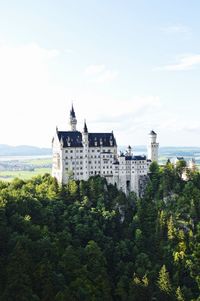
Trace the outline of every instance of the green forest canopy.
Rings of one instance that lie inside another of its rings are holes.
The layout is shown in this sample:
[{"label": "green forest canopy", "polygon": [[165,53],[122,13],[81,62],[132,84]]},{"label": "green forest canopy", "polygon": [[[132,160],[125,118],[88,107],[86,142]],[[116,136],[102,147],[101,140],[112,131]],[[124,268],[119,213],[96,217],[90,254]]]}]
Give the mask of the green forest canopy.
[{"label": "green forest canopy", "polygon": [[77,301],[115,300],[124,301],[172,300],[184,301],[195,301],[200,300],[200,181],[200,174],[196,172],[188,172],[188,180],[184,182],[181,176],[183,166],[179,165],[175,168],[169,161],[162,169],[156,163],[152,163],[149,183],[143,198],[138,199],[133,192],[127,197],[113,186],[107,184],[105,179],[98,177],[92,177],[87,181],[71,181],[65,186],[59,186],[54,178],[47,174],[39,176],[27,181],[16,179],[10,183],[0,182],[0,301]]}]

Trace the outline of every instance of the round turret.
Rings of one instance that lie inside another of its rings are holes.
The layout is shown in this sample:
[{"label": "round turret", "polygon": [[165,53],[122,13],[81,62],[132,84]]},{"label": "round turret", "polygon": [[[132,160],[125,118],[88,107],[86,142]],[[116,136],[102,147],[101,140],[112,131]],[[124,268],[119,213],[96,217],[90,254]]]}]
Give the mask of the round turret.
[{"label": "round turret", "polygon": [[152,130],[149,134],[149,141],[147,149],[148,151],[148,159],[152,161],[152,162],[155,161],[157,162],[158,160],[158,153],[159,143],[156,142],[157,136],[157,134]]},{"label": "round turret", "polygon": [[156,143],[157,133],[156,135],[155,131],[152,130],[149,134],[149,137],[152,143]]}]

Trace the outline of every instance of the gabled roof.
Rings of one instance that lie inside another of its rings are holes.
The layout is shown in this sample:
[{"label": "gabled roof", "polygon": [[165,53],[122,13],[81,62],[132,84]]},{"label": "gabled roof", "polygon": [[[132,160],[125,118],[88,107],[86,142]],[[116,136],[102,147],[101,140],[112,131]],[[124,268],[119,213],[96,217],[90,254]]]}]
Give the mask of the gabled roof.
[{"label": "gabled roof", "polygon": [[125,159],[128,160],[137,160],[137,161],[141,160],[145,160],[148,158],[144,155],[138,155],[134,156],[126,156]]},{"label": "gabled roof", "polygon": [[116,141],[114,136],[113,133],[89,133],[88,136],[89,141],[89,145],[90,147],[101,146],[108,147],[112,146],[116,146]]},{"label": "gabled roof", "polygon": [[138,156],[133,156],[133,160],[145,160],[148,158],[144,155],[136,155]]},{"label": "gabled roof", "polygon": [[[89,133],[88,136],[89,147],[98,147],[102,146],[105,147],[109,147],[116,146],[116,141],[114,136],[113,133]],[[63,143],[63,147],[83,147],[82,138],[82,133],[78,131],[57,131],[57,133],[59,141]]]},{"label": "gabled roof", "polygon": [[184,159],[184,157],[177,157],[175,158],[179,161],[183,161]]},{"label": "gabled roof", "polygon": [[63,147],[83,147],[82,142],[82,133],[78,131],[58,131],[57,133],[59,140],[59,141],[63,143]]}]

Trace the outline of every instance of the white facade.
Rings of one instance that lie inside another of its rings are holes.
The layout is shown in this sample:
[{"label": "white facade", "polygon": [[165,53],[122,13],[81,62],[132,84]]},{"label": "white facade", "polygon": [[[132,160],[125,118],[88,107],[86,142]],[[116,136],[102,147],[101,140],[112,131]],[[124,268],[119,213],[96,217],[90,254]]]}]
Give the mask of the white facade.
[{"label": "white facade", "polygon": [[133,190],[138,195],[140,195],[142,183],[146,181],[151,161],[157,161],[158,157],[158,144],[155,139],[148,148],[148,155],[151,154],[150,159],[145,156],[133,156],[130,145],[128,148],[126,153],[118,155],[116,141],[113,133],[88,133],[86,123],[84,124],[84,128],[82,133],[76,130],[77,121],[73,107],[70,113],[70,123],[71,131],[60,131],[56,130],[56,133],[52,143],[53,153],[53,157],[52,176],[56,177],[59,183],[66,184],[69,180],[71,178],[78,180],[86,180],[91,176],[99,175],[106,178],[108,183],[115,185],[127,194]]}]

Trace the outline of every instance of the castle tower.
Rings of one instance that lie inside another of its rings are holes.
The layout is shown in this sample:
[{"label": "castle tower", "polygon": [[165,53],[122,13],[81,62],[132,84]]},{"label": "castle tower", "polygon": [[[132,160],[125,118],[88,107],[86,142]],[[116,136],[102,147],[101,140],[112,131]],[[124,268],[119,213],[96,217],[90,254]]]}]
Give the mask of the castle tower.
[{"label": "castle tower", "polygon": [[84,158],[83,165],[83,176],[84,180],[87,180],[89,178],[89,174],[88,163],[89,165],[88,158],[89,160],[88,155],[89,141],[88,137],[89,138],[87,125],[85,120],[84,122],[84,126],[82,134],[83,150],[83,160]]},{"label": "castle tower", "polygon": [[188,167],[192,172],[196,171],[196,163],[194,158],[193,158],[189,161],[188,166]]},{"label": "castle tower", "polygon": [[157,134],[152,130],[149,134],[149,141],[147,149],[148,153],[148,159],[152,161],[152,162],[154,161],[158,162],[158,155],[159,143],[156,142],[157,136]]},{"label": "castle tower", "polygon": [[132,156],[132,147],[129,145],[127,149],[127,154],[128,156]]},{"label": "castle tower", "polygon": [[73,103],[72,106],[70,113],[70,123],[71,131],[76,131],[77,120],[76,117],[75,112],[73,107]]}]

